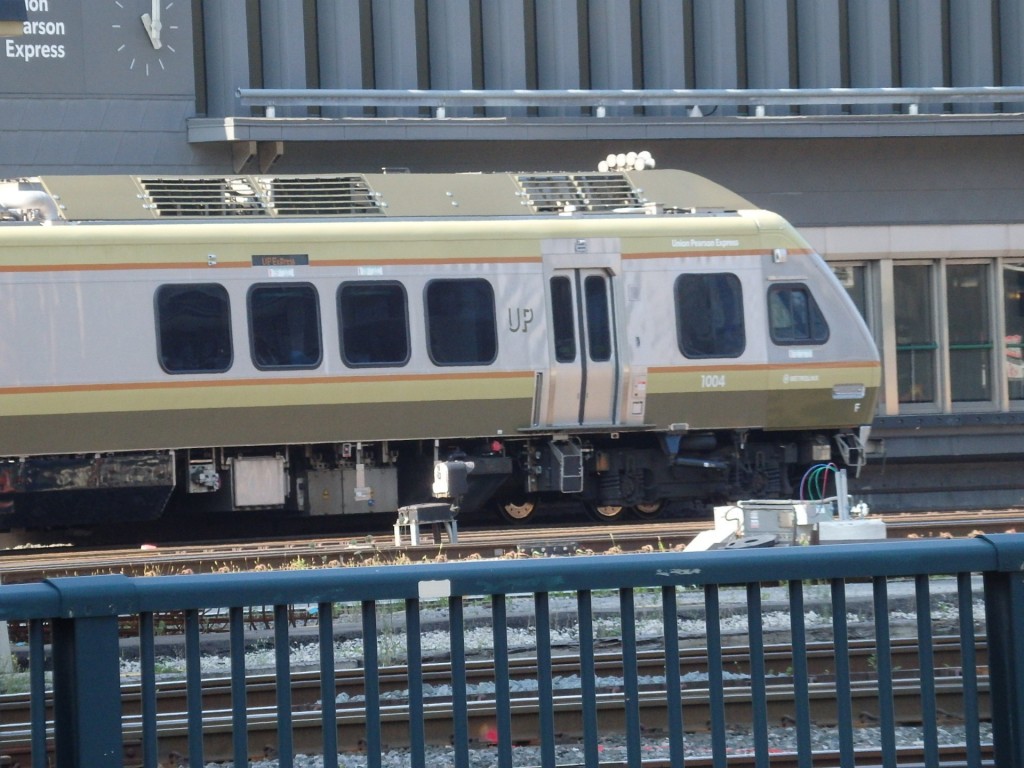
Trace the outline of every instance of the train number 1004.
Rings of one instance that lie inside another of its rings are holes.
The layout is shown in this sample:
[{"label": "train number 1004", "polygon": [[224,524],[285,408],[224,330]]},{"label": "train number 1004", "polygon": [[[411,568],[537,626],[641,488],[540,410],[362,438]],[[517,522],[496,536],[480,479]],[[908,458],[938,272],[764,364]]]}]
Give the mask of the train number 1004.
[{"label": "train number 1004", "polygon": [[718,388],[722,388],[726,387],[726,378],[725,374],[701,374],[701,386],[703,389]]}]

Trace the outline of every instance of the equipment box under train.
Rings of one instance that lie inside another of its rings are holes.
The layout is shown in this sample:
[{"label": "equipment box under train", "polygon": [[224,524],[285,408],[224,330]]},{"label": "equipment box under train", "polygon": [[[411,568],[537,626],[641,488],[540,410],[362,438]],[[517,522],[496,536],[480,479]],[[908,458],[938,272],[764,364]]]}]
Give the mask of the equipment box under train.
[{"label": "equipment box under train", "polygon": [[232,486],[234,507],[242,507],[280,506],[284,504],[287,494],[287,479],[284,457],[246,457],[235,458],[232,462]]},{"label": "equipment box under train", "polygon": [[395,467],[347,468],[310,471],[307,475],[307,507],[310,515],[353,514],[364,514],[380,510],[389,510],[398,508],[397,472]]}]

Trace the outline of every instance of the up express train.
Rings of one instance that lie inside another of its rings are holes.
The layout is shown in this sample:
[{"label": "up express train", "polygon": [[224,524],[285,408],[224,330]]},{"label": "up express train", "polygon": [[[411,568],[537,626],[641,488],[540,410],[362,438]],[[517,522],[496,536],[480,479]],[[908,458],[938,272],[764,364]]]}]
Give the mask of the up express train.
[{"label": "up express train", "polygon": [[878,352],[860,314],[829,268],[787,222],[708,180],[679,170],[625,172],[154,177],[43,177],[0,182],[0,529],[107,525],[174,515],[220,516],[261,512],[289,516],[384,514],[430,499],[434,466],[454,458],[469,470],[461,511],[491,506],[509,521],[529,521],[546,500],[575,500],[599,520],[658,516],[669,504],[792,496],[802,474],[817,462],[860,464],[881,378]]}]

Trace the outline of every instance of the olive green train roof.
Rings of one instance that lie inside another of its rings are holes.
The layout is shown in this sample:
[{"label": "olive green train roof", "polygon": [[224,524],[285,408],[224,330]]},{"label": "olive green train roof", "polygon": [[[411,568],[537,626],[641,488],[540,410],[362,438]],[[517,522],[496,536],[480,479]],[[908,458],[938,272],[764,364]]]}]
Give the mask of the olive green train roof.
[{"label": "olive green train roof", "polygon": [[0,220],[30,221],[48,217],[38,199],[45,196],[55,201],[59,218],[66,221],[110,221],[235,219],[239,217],[272,218],[364,218],[545,216],[575,214],[678,214],[755,208],[748,201],[716,183],[692,173],[661,169],[623,172],[564,173],[558,172],[426,174],[400,173],[354,174],[236,175],[54,176],[0,181]]}]

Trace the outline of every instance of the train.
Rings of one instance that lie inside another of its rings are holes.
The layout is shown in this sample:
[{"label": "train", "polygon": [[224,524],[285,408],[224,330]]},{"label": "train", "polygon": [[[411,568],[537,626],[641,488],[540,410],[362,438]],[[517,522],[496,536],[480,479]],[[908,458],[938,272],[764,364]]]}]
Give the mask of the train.
[{"label": "train", "polygon": [[44,176],[0,181],[0,530],[98,527],[161,519],[245,519],[256,512],[290,518],[389,514],[433,499],[435,467],[459,464],[467,473],[455,505],[461,513],[492,511],[510,523],[527,524],[550,502],[571,501],[599,521],[656,517],[669,508],[740,498],[792,498],[801,475],[818,463],[860,469],[882,378],[879,352],[856,305],[830,268],[790,224],[711,180],[680,169],[601,169],[595,172],[419,173],[162,176]]}]

